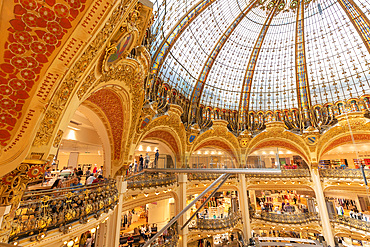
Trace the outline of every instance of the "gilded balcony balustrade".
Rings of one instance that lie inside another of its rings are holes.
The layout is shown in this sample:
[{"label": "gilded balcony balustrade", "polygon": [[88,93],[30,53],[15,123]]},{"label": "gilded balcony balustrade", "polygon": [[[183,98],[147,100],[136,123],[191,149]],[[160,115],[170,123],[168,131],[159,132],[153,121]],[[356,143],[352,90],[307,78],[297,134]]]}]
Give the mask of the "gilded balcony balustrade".
[{"label": "gilded balcony balustrade", "polygon": [[[188,175],[188,179],[189,181],[198,180],[210,180],[212,181],[218,178],[219,178],[220,174],[212,173],[189,173]],[[230,176],[229,179],[236,178],[236,175],[234,174]]]},{"label": "gilded balcony balustrade", "polygon": [[281,173],[271,174],[254,174],[248,175],[248,178],[297,178],[310,177],[310,173],[309,169],[283,169],[282,168]]},{"label": "gilded balcony balustrade", "polygon": [[192,225],[188,226],[190,230],[202,230],[206,231],[219,230],[223,230],[231,228],[237,225],[239,221],[240,219],[241,221],[241,213],[239,210],[238,212],[230,214],[228,217],[219,219],[200,219],[200,218],[195,220]]},{"label": "gilded balcony balustrade", "polygon": [[176,235],[171,236],[170,240],[166,242],[163,244],[154,244],[151,246],[156,247],[171,247],[178,246],[179,237],[177,233]]},{"label": "gilded balcony balustrade", "polygon": [[[337,178],[356,179],[363,179],[363,177],[360,169],[320,169],[320,176],[326,178]],[[370,179],[370,170],[366,170],[365,168],[365,176]]]},{"label": "gilded balcony balustrade", "polygon": [[177,178],[176,174],[170,173],[148,173],[144,172],[132,176],[127,178],[126,177],[127,183],[127,188],[132,190],[136,189],[140,189],[158,187],[168,186],[172,185],[177,182]]},{"label": "gilded balcony balustrade", "polygon": [[312,221],[319,221],[319,215],[316,213],[309,213],[289,214],[280,214],[267,212],[263,212],[260,214],[253,214],[252,216],[253,218],[271,222],[279,223],[294,224],[301,224],[308,223]]},{"label": "gilded balcony balustrade", "polygon": [[358,219],[353,218],[346,216],[335,215],[331,215],[331,219],[332,223],[336,223],[351,227],[351,228],[355,228],[355,229],[364,231],[366,232],[370,232],[370,222]]},{"label": "gilded balcony balustrade", "polygon": [[12,226],[10,241],[16,241],[24,238],[31,237],[31,240],[40,240],[45,237],[48,231],[54,229],[58,229],[62,232],[66,233],[72,227],[72,223],[78,222],[82,224],[87,223],[88,217],[94,217],[98,218],[102,213],[106,213],[111,209],[113,210],[118,201],[118,194],[115,180],[109,180],[107,181],[90,185],[54,189],[50,190],[34,191],[25,192],[15,216]]}]

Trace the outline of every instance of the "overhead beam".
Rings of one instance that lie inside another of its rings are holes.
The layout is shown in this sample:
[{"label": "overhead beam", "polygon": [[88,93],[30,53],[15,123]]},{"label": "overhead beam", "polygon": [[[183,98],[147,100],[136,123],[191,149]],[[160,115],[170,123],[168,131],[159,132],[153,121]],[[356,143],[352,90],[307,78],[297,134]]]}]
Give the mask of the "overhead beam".
[{"label": "overhead beam", "polygon": [[282,0],[278,0],[274,5],[270,11],[265,21],[259,34],[251,54],[243,81],[243,86],[242,84],[239,106],[239,111],[240,121],[246,117],[244,113],[248,114],[249,108],[250,95],[253,78],[256,64],[258,59],[261,48],[265,37],[272,20]]},{"label": "overhead beam", "polygon": [[304,0],[299,0],[297,11],[296,24],[296,40],[295,47],[296,67],[295,65],[296,71],[296,83],[299,109],[305,114],[305,118],[309,118],[308,111],[311,107],[311,99],[310,97],[309,86],[307,69],[305,49],[304,24]]},{"label": "overhead beam", "polygon": [[223,47],[226,42],[233,32],[243,19],[254,6],[257,2],[257,0],[254,0],[246,7],[241,12],[228,27],[225,31],[221,36],[218,41],[214,46],[203,67],[196,83],[193,90],[191,97],[191,101],[190,101],[192,105],[199,105],[201,96],[207,79],[210,71],[216,59]]},{"label": "overhead beam", "polygon": [[154,242],[156,238],[157,238],[167,229],[171,226],[185,213],[200,199],[218,183],[223,180],[225,176],[228,176],[225,174],[223,174],[218,178],[208,187],[197,197],[189,204],[177,215],[170,220],[170,222],[166,225],[153,236],[150,240],[145,243],[143,247],[147,247],[151,245],[150,244]]},{"label": "overhead beam", "polygon": [[208,202],[216,193],[219,189],[227,180],[231,174],[226,174],[226,175],[219,185],[214,189],[214,190],[206,199],[197,209],[191,216],[184,224],[181,228],[182,231],[189,223]]},{"label": "overhead beam", "polygon": [[338,0],[338,2],[345,12],[349,18],[356,30],[360,36],[369,53],[370,53],[370,21],[362,11],[353,0]]},{"label": "overhead beam", "polygon": [[194,173],[223,174],[262,174],[266,175],[271,174],[281,174],[281,170],[279,169],[263,168],[254,168],[234,169],[235,168],[227,169],[212,169],[204,168],[196,169],[169,168],[148,168],[143,170],[146,172],[150,172],[175,173]]},{"label": "overhead beam", "polygon": [[201,1],[187,12],[175,26],[167,35],[157,50],[153,58],[152,69],[152,74],[157,74],[160,69],[162,65],[164,60],[175,43],[180,36],[192,22],[195,18],[211,5],[211,4],[217,0],[205,0]]}]

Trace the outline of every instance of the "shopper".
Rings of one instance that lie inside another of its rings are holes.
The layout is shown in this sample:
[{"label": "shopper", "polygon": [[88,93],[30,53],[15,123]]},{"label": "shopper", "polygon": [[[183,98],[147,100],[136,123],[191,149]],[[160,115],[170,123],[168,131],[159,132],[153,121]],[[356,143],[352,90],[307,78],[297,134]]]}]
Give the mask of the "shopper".
[{"label": "shopper", "polygon": [[145,164],[144,168],[147,169],[150,161],[150,157],[148,153],[146,153],[145,160]]},{"label": "shopper", "polygon": [[131,211],[129,211],[128,216],[128,226],[129,228],[132,222],[132,215]]},{"label": "shopper", "polygon": [[81,178],[79,177],[75,177],[72,182],[71,185],[71,187],[82,186],[82,184],[80,182]]},{"label": "shopper", "polygon": [[104,180],[103,176],[101,175],[100,175],[94,180],[93,180],[92,184],[99,183],[103,182]]},{"label": "shopper", "polygon": [[159,156],[159,151],[157,148],[157,150],[154,157],[154,168],[157,168]]},{"label": "shopper", "polygon": [[97,173],[98,173],[98,174],[103,176],[103,166],[101,166]]},{"label": "shopper", "polygon": [[51,188],[52,189],[54,189],[63,188],[63,184],[61,179],[57,179],[53,184]]},{"label": "shopper", "polygon": [[157,149],[155,154],[154,167],[155,168],[157,168],[159,156],[159,150]]},{"label": "shopper", "polygon": [[93,181],[97,178],[93,176],[95,175],[91,174],[87,179],[86,181],[86,185],[89,185],[93,183]]},{"label": "shopper", "polygon": [[91,167],[88,167],[88,168],[85,174],[87,179],[89,176],[90,178],[91,172]]},{"label": "shopper", "polygon": [[127,239],[127,241],[128,247],[132,247],[134,242],[134,239],[131,233]]},{"label": "shopper", "polygon": [[47,167],[45,173],[44,174],[44,178],[47,179],[51,178],[51,167]]},{"label": "shopper", "polygon": [[77,176],[82,176],[83,174],[83,172],[81,168],[78,168],[77,172]]},{"label": "shopper", "polygon": [[139,162],[139,172],[141,172],[143,170],[144,160],[142,156],[143,155],[140,155]]},{"label": "shopper", "polygon": [[138,173],[137,172],[138,167],[136,158],[135,160],[134,163],[134,174]]},{"label": "shopper", "polygon": [[350,218],[354,218],[354,211],[351,209],[349,213]]},{"label": "shopper", "polygon": [[141,231],[141,236],[142,236],[145,241],[146,239],[146,233],[145,235],[146,231],[146,228],[144,224],[141,228],[140,233]]}]

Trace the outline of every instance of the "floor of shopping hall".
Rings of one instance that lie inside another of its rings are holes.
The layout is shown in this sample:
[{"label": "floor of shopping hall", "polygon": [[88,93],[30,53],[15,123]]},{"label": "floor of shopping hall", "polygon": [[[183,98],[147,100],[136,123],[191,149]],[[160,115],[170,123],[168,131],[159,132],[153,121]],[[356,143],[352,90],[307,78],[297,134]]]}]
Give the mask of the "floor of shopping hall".
[{"label": "floor of shopping hall", "polygon": [[0,246],[53,247],[244,247],[250,246],[339,247],[370,246],[370,0],[0,0],[0,148]]}]

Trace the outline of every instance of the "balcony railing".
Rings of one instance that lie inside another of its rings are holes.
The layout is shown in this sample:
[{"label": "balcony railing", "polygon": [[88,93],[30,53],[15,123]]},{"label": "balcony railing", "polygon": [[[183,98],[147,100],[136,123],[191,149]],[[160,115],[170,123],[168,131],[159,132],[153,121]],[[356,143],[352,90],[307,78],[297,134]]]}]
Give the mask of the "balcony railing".
[{"label": "balcony railing", "polygon": [[[221,174],[211,173],[189,173],[188,176],[188,180],[192,181],[195,180],[212,180],[212,181],[220,177]],[[236,178],[237,175],[234,174],[230,176],[229,179],[234,178]]]},{"label": "balcony railing", "polygon": [[177,182],[177,178],[175,174],[171,173],[150,173],[142,172],[144,173],[137,174],[127,178],[127,188],[130,189],[140,189],[157,187],[168,186],[173,184]]},{"label": "balcony railing", "polygon": [[10,241],[14,241],[20,239],[31,236],[32,239],[39,240],[46,236],[46,232],[53,229],[58,229],[62,232],[67,232],[72,226],[71,224],[75,222],[86,223],[89,216],[94,216],[98,218],[103,212],[107,213],[109,209],[113,209],[119,199],[115,182],[113,180],[90,185],[74,187],[62,188],[50,190],[34,191],[26,192],[23,197],[17,210],[12,226]]},{"label": "balcony railing", "polygon": [[256,174],[248,175],[248,177],[252,178],[254,177],[259,178],[263,177],[270,178],[295,178],[306,177],[310,177],[310,173],[309,169],[283,169],[282,168],[281,173],[271,174]]},{"label": "balcony railing", "polygon": [[361,230],[368,232],[370,232],[370,222],[361,220],[359,219],[351,218],[347,216],[331,215],[331,221],[337,223],[345,225],[356,229]]},{"label": "balcony railing", "polygon": [[267,212],[263,212],[260,214],[256,214],[252,215],[253,218],[258,219],[259,219],[271,222],[281,223],[292,224],[300,224],[307,223],[313,221],[318,221],[320,216],[316,213],[309,213],[289,214],[280,214]]},{"label": "balcony railing", "polygon": [[[327,178],[339,178],[358,179],[363,179],[363,177],[360,169],[320,169],[320,176]],[[366,178],[370,178],[370,170],[364,170]]]},{"label": "balcony railing", "polygon": [[218,219],[196,219],[195,224],[189,227],[190,230],[222,230],[234,227],[237,224],[241,218],[241,212],[239,211],[240,212],[233,213],[228,216],[229,217]]},{"label": "balcony railing", "polygon": [[167,241],[163,244],[159,244],[157,243],[150,246],[157,247],[171,247],[178,246],[178,242],[179,238],[178,234],[171,236],[170,240]]}]

